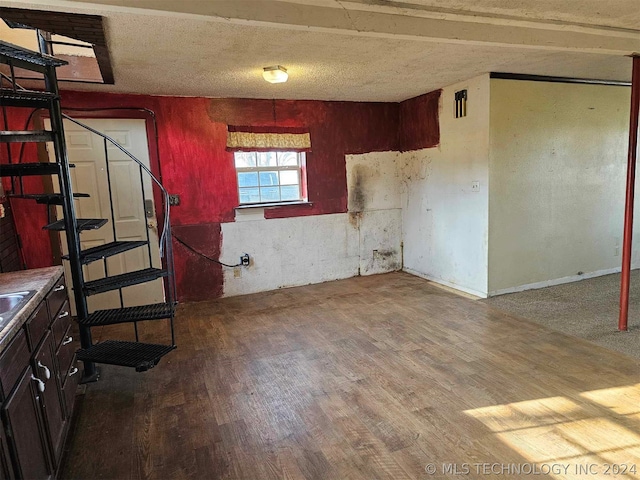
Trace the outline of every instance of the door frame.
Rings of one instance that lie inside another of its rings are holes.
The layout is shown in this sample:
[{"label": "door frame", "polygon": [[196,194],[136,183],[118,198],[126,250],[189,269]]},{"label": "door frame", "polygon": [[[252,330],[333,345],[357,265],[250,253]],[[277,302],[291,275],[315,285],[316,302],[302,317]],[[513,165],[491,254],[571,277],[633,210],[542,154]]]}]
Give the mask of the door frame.
[{"label": "door frame", "polygon": [[[85,119],[104,120],[134,119],[144,120],[149,160],[149,167],[153,175],[163,184],[159,156],[159,131],[155,111],[142,107],[106,107],[88,108],[62,107],[63,113],[70,112],[68,115],[79,120]],[[164,224],[164,197],[151,179],[156,223],[158,227],[157,233],[159,245],[161,237],[160,226]],[[57,238],[56,250],[62,263],[61,254],[62,256],[61,237],[59,232],[52,232]],[[165,294],[171,288],[168,277],[161,277]],[[43,126],[45,121],[51,121],[47,111],[41,118]],[[57,219],[57,209],[52,207],[52,218]],[[161,267],[166,268],[165,258],[160,257]],[[45,150],[46,161],[50,160]],[[168,240],[172,242],[173,238]]]},{"label": "door frame", "polygon": [[[142,107],[106,107],[86,108],[62,107],[63,112],[67,113],[72,117],[80,120],[85,119],[108,119],[112,120],[123,119],[141,119],[145,121],[145,127],[147,138],[147,142],[149,157],[149,164],[152,174],[163,184],[160,160],[159,149],[159,135],[156,115],[152,110]],[[153,188],[154,203],[156,206],[156,218],[160,226],[164,221],[164,200],[157,188]],[[42,120],[49,119],[48,111]]]}]

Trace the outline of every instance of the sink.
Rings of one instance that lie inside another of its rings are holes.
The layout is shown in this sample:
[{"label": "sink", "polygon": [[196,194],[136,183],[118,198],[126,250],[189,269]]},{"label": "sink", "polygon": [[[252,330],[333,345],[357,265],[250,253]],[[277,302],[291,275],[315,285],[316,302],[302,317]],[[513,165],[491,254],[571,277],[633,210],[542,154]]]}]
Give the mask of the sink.
[{"label": "sink", "polygon": [[19,292],[15,292],[0,294],[0,329],[10,322],[15,315],[28,301],[34,295],[35,291],[21,291]]}]

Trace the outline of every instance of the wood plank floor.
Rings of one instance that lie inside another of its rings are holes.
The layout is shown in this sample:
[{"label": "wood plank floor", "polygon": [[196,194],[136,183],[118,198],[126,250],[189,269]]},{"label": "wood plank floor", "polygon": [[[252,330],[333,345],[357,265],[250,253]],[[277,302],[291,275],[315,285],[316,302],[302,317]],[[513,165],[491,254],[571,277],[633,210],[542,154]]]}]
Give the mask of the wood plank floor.
[{"label": "wood plank floor", "polygon": [[[482,303],[454,295],[408,274],[394,273],[181,306],[176,320],[178,349],[147,374],[105,365],[101,382],[88,386],[63,476],[70,479],[408,479],[457,478],[530,478],[514,469],[539,468],[537,478],[640,478],[640,363],[628,357],[499,312]],[[637,464],[637,472],[606,476],[606,464]],[[95,336],[131,338],[129,330],[120,326],[95,332]],[[158,341],[149,331],[164,325],[147,321],[148,339]]]}]

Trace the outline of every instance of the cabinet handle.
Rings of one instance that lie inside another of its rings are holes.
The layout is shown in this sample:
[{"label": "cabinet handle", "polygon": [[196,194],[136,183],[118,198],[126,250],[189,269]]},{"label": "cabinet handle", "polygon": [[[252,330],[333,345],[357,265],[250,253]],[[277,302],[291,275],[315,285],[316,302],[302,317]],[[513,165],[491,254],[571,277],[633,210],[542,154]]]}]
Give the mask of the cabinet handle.
[{"label": "cabinet handle", "polygon": [[64,311],[59,314],[58,318],[63,318],[69,316],[69,312],[68,311]]},{"label": "cabinet handle", "polygon": [[62,343],[63,346],[68,344],[72,342],[74,337],[70,336],[68,338],[67,336],[67,340],[66,338]]},{"label": "cabinet handle", "polygon": [[79,369],[77,367],[73,367],[70,372],[69,371],[68,377],[70,377],[78,373]]},{"label": "cabinet handle", "polygon": [[44,369],[45,373],[45,379],[48,380],[49,380],[51,376],[49,368],[41,363],[42,362],[38,361],[37,364],[40,368]]},{"label": "cabinet handle", "polygon": [[64,290],[65,288],[64,284],[59,286],[53,289],[54,292],[58,292]]},{"label": "cabinet handle", "polygon": [[31,374],[31,380],[32,380],[38,383],[38,390],[41,392],[39,393],[44,393],[46,386],[45,388],[45,384],[43,381]]}]

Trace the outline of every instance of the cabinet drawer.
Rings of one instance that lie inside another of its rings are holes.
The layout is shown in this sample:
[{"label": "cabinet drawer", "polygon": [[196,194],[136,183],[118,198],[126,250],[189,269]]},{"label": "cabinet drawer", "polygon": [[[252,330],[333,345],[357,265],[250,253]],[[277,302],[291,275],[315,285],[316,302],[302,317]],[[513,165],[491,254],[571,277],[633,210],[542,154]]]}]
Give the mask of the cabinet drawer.
[{"label": "cabinet drawer", "polygon": [[71,323],[71,318],[69,306],[69,302],[65,301],[59,312],[53,316],[53,321],[51,327],[53,335],[56,348],[58,348],[63,340],[68,328]]},{"label": "cabinet drawer", "polygon": [[35,350],[42,339],[46,331],[49,327],[50,321],[49,313],[45,302],[41,302],[35,312],[27,322],[26,324],[26,328],[29,345],[31,351]]},{"label": "cabinet drawer", "polygon": [[70,368],[75,353],[79,347],[78,339],[73,330],[71,324],[67,329],[67,330],[59,347],[56,354],[60,373],[61,372],[67,372]]},{"label": "cabinet drawer", "polygon": [[47,297],[47,301],[51,315],[52,317],[56,315],[66,300],[68,296],[65,283],[64,276],[62,276],[56,283],[49,293]]},{"label": "cabinet drawer", "polygon": [[30,356],[25,333],[21,329],[0,358],[0,382],[4,396],[7,397],[20,377],[25,368],[29,365],[29,358]]}]

